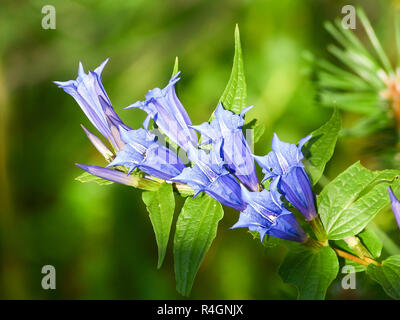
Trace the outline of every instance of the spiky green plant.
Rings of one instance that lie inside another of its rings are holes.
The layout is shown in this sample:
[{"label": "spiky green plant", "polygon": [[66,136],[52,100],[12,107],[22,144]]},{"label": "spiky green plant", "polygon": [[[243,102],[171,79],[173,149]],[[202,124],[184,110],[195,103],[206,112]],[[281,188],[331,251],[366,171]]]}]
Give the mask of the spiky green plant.
[{"label": "spiky green plant", "polygon": [[363,9],[357,8],[358,25],[362,25],[363,32],[365,32],[370,43],[365,45],[357,35],[361,30],[357,29],[354,31],[344,28],[339,18],[332,22],[325,22],[325,28],[338,43],[328,45],[328,51],[336,58],[334,62],[320,59],[315,60],[316,65],[319,91],[318,96],[322,105],[330,107],[336,106],[340,109],[362,115],[359,120],[353,127],[343,129],[343,135],[364,136],[373,134],[376,139],[372,139],[375,143],[375,151],[379,151],[382,156],[392,159],[399,150],[398,146],[400,127],[400,29],[397,12],[395,16],[396,36],[395,40],[397,52],[395,61],[391,61],[380,43],[372,26]]}]

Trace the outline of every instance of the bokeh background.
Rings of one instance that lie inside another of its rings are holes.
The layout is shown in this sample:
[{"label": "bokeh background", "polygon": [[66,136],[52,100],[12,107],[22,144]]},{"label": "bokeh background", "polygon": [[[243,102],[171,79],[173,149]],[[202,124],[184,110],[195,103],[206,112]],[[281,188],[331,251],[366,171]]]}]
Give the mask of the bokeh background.
[{"label": "bokeh background", "polygon": [[[195,124],[206,121],[213,110],[229,78],[233,55],[233,35],[236,22],[240,27],[248,89],[248,103],[257,106],[248,113],[249,119],[256,117],[266,128],[264,136],[256,146],[256,154],[268,153],[272,132],[277,132],[283,140],[296,142],[328,119],[332,110],[318,106],[312,69],[305,58],[309,52],[319,57],[329,57],[325,47],[333,41],[323,27],[323,22],[341,15],[341,7],[346,4],[360,4],[367,13],[389,53],[393,52],[393,1],[259,0],[136,0],[126,1],[106,0],[66,1],[57,0],[15,1],[1,0],[0,6],[0,297],[26,299],[181,299],[175,290],[172,251],[170,246],[163,268],[156,270],[157,250],[152,228],[138,190],[120,185],[100,186],[91,183],[83,184],[73,179],[82,172],[73,163],[104,164],[102,158],[90,144],[80,127],[81,122],[92,128],[74,100],[53,84],[53,80],[75,79],[79,60],[91,71],[109,56],[110,60],[103,74],[103,81],[115,108],[125,122],[134,127],[140,126],[145,116],[140,110],[121,110],[126,106],[142,98],[149,88],[165,86],[171,74],[175,56],[179,56],[182,79],[178,87],[178,94]],[[243,229],[229,230],[239,213],[227,208],[217,236],[200,269],[191,294],[192,299],[293,299],[297,296],[294,288],[282,282],[276,271],[285,253],[284,247],[265,249]],[[331,178],[358,159],[371,168],[379,166],[365,149],[367,138],[340,139],[335,155],[327,168],[327,176]],[[339,278],[330,288],[327,299],[387,299],[380,287],[359,274],[357,278],[357,290],[342,291]],[[400,235],[390,211],[379,213],[374,223],[396,243],[400,244]],[[57,273],[57,290],[41,289],[41,267],[48,264],[55,265]],[[41,28],[42,7],[48,3],[56,7],[56,30],[45,30]],[[356,115],[344,114],[344,123],[347,127],[356,119]],[[178,200],[177,212],[183,201]]]}]

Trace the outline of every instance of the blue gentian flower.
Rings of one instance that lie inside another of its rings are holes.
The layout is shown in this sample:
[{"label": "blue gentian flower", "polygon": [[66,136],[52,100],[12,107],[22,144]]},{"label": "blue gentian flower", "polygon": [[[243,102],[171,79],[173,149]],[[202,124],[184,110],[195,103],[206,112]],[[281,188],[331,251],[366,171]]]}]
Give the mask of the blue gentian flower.
[{"label": "blue gentian flower", "polygon": [[260,235],[261,242],[262,242],[266,234],[279,238],[304,243],[308,238],[293,214],[284,207],[280,199],[280,195],[277,190],[277,179],[270,184],[271,191],[264,189],[263,191],[251,192],[242,186],[242,197],[247,206],[245,210],[241,212],[238,222],[230,228],[248,228],[252,231],[257,231]]},{"label": "blue gentian flower", "polygon": [[212,150],[208,153],[189,144],[188,154],[188,158],[194,163],[194,167],[186,167],[179,176],[177,176],[171,180],[187,184],[193,189],[196,197],[202,190],[221,203],[238,210],[243,210],[245,207],[241,198],[240,183],[224,168],[224,164],[218,153]]},{"label": "blue gentian flower", "polygon": [[396,219],[397,223],[400,229],[400,201],[397,199],[392,190],[391,187],[388,187],[389,194],[391,203],[391,207]]},{"label": "blue gentian flower", "polygon": [[277,185],[279,190],[292,205],[301,212],[304,217],[309,221],[316,217],[316,212],[313,193],[310,181],[306,173],[302,163],[303,155],[301,150],[304,145],[311,137],[311,135],[301,139],[298,145],[288,143],[280,141],[275,133],[271,143],[272,151],[264,157],[254,156],[256,160],[263,169],[263,173],[265,173],[264,181],[271,178],[278,181]]},{"label": "blue gentian flower", "polygon": [[155,136],[142,128],[135,130],[126,130],[122,127],[119,127],[121,139],[125,144],[124,148],[118,152],[116,158],[107,166],[124,166],[129,169],[128,174],[137,168],[150,175],[161,179],[168,180],[180,174],[185,167],[174,152],[158,143]]},{"label": "blue gentian flower", "polygon": [[138,108],[146,112],[149,115],[145,121],[148,122],[150,118],[154,121],[162,132],[170,138],[172,142],[179,146],[184,150],[187,151],[189,144],[197,145],[197,136],[194,130],[190,128],[192,123],[186,111],[176,94],[175,88],[175,84],[180,80],[178,72],[170,80],[168,85],[164,89],[156,88],[151,90],[145,95],[146,101],[139,101],[125,108]]},{"label": "blue gentian flower", "polygon": [[246,187],[253,191],[258,191],[258,181],[255,168],[254,161],[250,148],[244,136],[242,129],[244,122],[244,114],[253,107],[253,106],[243,109],[240,115],[234,114],[233,112],[224,109],[221,103],[219,103],[215,111],[215,117],[211,123],[206,122],[200,125],[191,127],[200,132],[202,136],[202,144],[206,144],[211,142],[214,144],[223,140],[221,151],[222,158],[226,164],[229,171],[233,173]]},{"label": "blue gentian flower", "polygon": [[93,71],[89,71],[87,75],[81,63],[79,63],[78,75],[77,79],[63,82],[57,81],[53,82],[56,84],[75,99],[87,117],[96,128],[111,144],[117,151],[123,148],[124,144],[120,139],[118,127],[121,126],[128,130],[131,129],[124,124],[114,110],[102,83],[101,75],[104,68],[108,61],[108,59]]}]

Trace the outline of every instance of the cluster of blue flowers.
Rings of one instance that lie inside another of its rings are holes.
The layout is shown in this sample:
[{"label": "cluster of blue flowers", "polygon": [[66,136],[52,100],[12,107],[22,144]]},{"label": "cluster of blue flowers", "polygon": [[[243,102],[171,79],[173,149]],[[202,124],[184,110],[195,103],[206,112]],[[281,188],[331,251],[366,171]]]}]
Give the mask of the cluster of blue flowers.
[{"label": "cluster of blue flowers", "polygon": [[[302,163],[303,155],[301,149],[311,136],[301,139],[298,145],[282,142],[275,133],[272,142],[272,152],[262,157],[253,155],[243,133],[244,115],[251,107],[246,108],[239,114],[226,110],[221,103],[217,106],[212,121],[197,125],[193,125],[185,109],[176,94],[175,85],[179,80],[179,73],[173,76],[166,87],[162,89],[156,88],[147,93],[144,101],[138,101],[125,109],[139,108],[148,114],[142,128],[133,129],[124,124],[115,112],[103,86],[101,75],[107,60],[96,69],[86,74],[80,63],[77,80],[55,83],[74,98],[93,125],[109,143],[112,150],[105,145],[102,140],[83,127],[86,134],[92,143],[108,162],[108,167],[78,164],[79,167],[98,177],[119,183],[131,185],[129,176],[133,170],[140,170],[150,179],[161,179],[171,183],[178,182],[190,186],[194,191],[194,197],[203,191],[220,202],[241,212],[239,220],[232,228],[240,228],[245,227],[260,234],[261,240],[267,235],[298,242],[306,242],[308,237],[293,214],[282,202],[283,197],[309,221],[316,217],[315,199],[310,182]],[[151,120],[176,148],[172,149],[163,145],[149,129]],[[254,158],[262,168],[265,175],[263,181],[270,179],[269,189],[265,189],[258,183]],[[177,154],[176,150],[183,150],[191,162],[186,166]],[[201,135],[199,140],[196,131]]]}]

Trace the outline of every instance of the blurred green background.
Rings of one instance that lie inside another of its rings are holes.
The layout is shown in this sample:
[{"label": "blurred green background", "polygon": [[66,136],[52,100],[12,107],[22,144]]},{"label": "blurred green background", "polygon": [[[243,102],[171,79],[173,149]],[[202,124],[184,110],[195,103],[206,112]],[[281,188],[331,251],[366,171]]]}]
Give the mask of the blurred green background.
[{"label": "blurred green background", "polygon": [[[213,110],[229,78],[233,55],[233,33],[236,22],[240,27],[248,89],[248,103],[257,106],[249,112],[249,119],[257,117],[266,129],[263,139],[256,145],[256,154],[268,153],[272,132],[277,132],[281,139],[296,142],[329,118],[332,109],[318,107],[312,71],[303,56],[308,51],[320,57],[328,57],[325,46],[333,41],[322,27],[324,21],[341,15],[342,5],[359,3],[367,13],[389,53],[394,45],[391,1],[261,0],[169,0],[9,1],[1,0],[0,5],[0,298],[68,299],[97,298],[108,299],[177,299],[182,298],[176,293],[171,246],[162,270],[156,270],[157,250],[154,235],[139,191],[122,185],[101,186],[81,183],[74,180],[81,172],[74,162],[103,165],[104,161],[87,139],[80,127],[80,122],[92,128],[73,99],[55,86],[51,81],[75,79],[79,60],[91,71],[109,56],[110,60],[103,74],[104,85],[116,110],[124,121],[134,128],[140,126],[145,116],[140,110],[121,110],[126,106],[142,98],[149,88],[165,86],[171,74],[175,56],[179,56],[182,79],[178,87],[178,94],[195,124],[206,121]],[[199,271],[191,297],[197,299],[292,299],[296,297],[294,288],[283,283],[276,271],[285,253],[282,247],[265,249],[243,229],[229,230],[238,217],[238,212],[227,208],[219,232]],[[332,177],[358,159],[371,168],[379,166],[364,148],[368,141],[353,138],[339,141],[336,153],[328,167],[327,176]],[[330,288],[327,297],[333,299],[387,299],[381,288],[359,274],[357,278],[357,290],[341,290],[340,277]],[[391,213],[387,211],[380,214],[374,222],[399,244],[400,234]],[[41,289],[41,267],[48,264],[55,265],[57,273],[57,290]],[[41,28],[42,7],[48,3],[56,7],[57,23],[55,31]],[[347,114],[343,116],[345,125],[351,124],[357,116]]]}]

